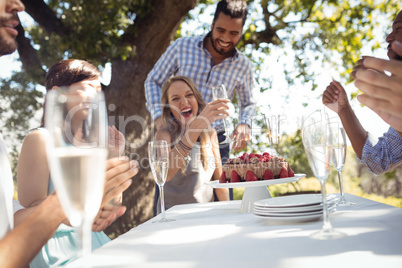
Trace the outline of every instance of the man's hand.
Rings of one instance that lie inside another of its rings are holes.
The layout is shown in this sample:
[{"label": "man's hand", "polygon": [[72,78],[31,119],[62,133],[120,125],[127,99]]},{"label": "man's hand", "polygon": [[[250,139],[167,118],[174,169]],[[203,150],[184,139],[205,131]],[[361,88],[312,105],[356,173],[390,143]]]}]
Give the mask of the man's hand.
[{"label": "man's hand", "polygon": [[[364,68],[359,69],[356,73],[356,77],[355,86],[361,90],[364,94],[358,96],[357,98],[362,104],[367,106],[375,112],[386,122],[398,131],[402,132],[402,62],[395,60],[387,60],[370,57],[366,57],[363,64]],[[395,40],[392,45],[393,50],[402,56],[402,45]],[[392,73],[390,76],[384,72]]]},{"label": "man's hand", "polygon": [[236,128],[234,132],[231,134],[230,138],[234,140],[233,149],[233,150],[238,151],[244,149],[246,146],[251,137],[251,131],[250,127],[246,124],[239,124]]},{"label": "man's hand", "polygon": [[344,110],[350,108],[349,103],[346,92],[340,83],[334,80],[327,86],[327,87],[323,94],[322,99],[322,103],[330,109],[339,115]]}]

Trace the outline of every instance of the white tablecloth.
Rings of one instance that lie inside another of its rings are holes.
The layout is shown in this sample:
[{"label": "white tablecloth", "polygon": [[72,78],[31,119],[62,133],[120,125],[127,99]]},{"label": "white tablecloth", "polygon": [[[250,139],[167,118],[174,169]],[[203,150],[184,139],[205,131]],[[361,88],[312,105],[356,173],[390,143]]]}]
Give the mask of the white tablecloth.
[{"label": "white tablecloth", "polygon": [[[318,267],[322,268],[333,267],[341,268],[350,267],[402,267],[402,209],[390,206],[352,195],[346,195],[347,199],[358,204],[353,207],[338,207],[337,211],[330,216],[334,228],[347,234],[345,238],[325,241],[310,239],[309,234],[321,228],[323,221],[281,225],[268,223],[250,214],[240,214],[240,201],[218,202],[203,204],[195,204],[175,206],[167,211],[167,216],[177,220],[173,222],[161,223],[152,223],[153,219],[135,228],[93,252],[92,259],[93,267],[227,267],[249,268],[254,267]],[[81,259],[71,265],[75,267],[80,265]]]}]

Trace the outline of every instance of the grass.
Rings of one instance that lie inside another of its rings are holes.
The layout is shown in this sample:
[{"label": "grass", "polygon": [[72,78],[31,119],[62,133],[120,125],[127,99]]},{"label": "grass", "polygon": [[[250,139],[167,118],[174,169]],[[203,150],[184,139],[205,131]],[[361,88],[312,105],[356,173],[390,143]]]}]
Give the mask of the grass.
[{"label": "grass", "polygon": [[[299,182],[291,183],[274,185],[268,186],[270,192],[273,197],[278,196],[286,195],[292,193],[303,193],[320,192],[320,183],[316,178],[312,177],[310,178],[303,178],[298,181]],[[368,199],[387,204],[393,206],[397,207],[402,208],[402,198],[392,197],[385,197],[373,194],[368,194],[363,192],[356,181],[352,180],[345,180],[344,185],[344,192],[363,197]],[[241,200],[244,192],[244,188],[234,188],[234,200]],[[327,182],[326,187],[327,193],[335,193],[339,192],[339,189],[329,182]]]}]

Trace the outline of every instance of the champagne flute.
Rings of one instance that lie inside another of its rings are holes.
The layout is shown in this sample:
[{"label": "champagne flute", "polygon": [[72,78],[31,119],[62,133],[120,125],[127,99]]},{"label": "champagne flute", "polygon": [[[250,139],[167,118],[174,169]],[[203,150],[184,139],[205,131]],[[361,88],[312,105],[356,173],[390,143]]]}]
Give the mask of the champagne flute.
[{"label": "champagne flute", "polygon": [[165,217],[164,193],[164,189],[163,187],[166,181],[168,171],[169,155],[167,142],[164,140],[159,140],[157,141],[152,141],[148,143],[148,147],[149,161],[152,173],[155,181],[159,188],[161,204],[161,210],[162,218],[158,221],[154,222],[165,222],[174,221],[174,219],[169,219]]},{"label": "champagne flute", "polygon": [[105,101],[102,93],[90,88],[83,90],[78,90],[74,87],[52,90],[47,94],[45,126],[49,135],[47,142],[47,152],[51,176],[53,182],[62,207],[72,226],[78,229],[80,236],[80,250],[79,255],[87,267],[90,267],[89,257],[91,250],[91,231],[93,221],[100,207],[104,189],[107,153],[107,119]]},{"label": "champagne flute", "polygon": [[264,114],[264,119],[267,126],[267,136],[270,146],[274,147],[275,153],[278,157],[279,155],[279,146],[281,137],[280,122],[280,115],[273,115],[269,117],[265,115]]},{"label": "champagne flute", "polygon": [[310,166],[315,176],[320,181],[323,204],[323,215],[324,219],[322,229],[309,235],[314,239],[320,239],[320,240],[341,238],[345,236],[345,234],[334,230],[329,220],[328,209],[326,194],[325,182],[329,174],[331,158],[329,140],[329,130],[327,118],[320,110],[311,115],[303,122],[302,135],[302,140],[308,159]]},{"label": "champagne flute", "polygon": [[339,122],[334,122],[329,124],[330,130],[330,141],[332,149],[332,163],[334,167],[337,171],[339,183],[340,191],[341,198],[337,205],[342,206],[353,206],[357,203],[350,202],[345,199],[343,189],[342,178],[341,174],[345,163],[346,157],[346,151],[347,147],[346,142],[346,137],[345,130],[341,127],[339,127]]},{"label": "champagne flute", "polygon": [[[227,95],[227,91],[225,85],[222,84],[220,85],[212,88],[212,93],[214,101],[215,100],[220,98],[225,99],[229,99]],[[223,119],[223,122],[226,139],[220,143],[229,143],[232,141],[230,137],[234,130],[233,125],[233,123],[227,118],[228,119]],[[234,108],[233,105],[230,101],[226,104],[230,107],[228,111],[231,116],[234,112]]]}]

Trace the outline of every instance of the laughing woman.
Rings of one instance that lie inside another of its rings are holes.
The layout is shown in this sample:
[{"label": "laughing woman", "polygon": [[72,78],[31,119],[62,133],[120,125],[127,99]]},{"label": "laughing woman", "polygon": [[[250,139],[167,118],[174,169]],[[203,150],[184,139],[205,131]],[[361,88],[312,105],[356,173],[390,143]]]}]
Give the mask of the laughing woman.
[{"label": "laughing woman", "polygon": [[[222,172],[222,167],[220,157],[218,140],[216,131],[211,127],[211,123],[219,119],[226,117],[228,108],[227,104],[228,100],[222,99],[215,100],[207,104],[203,100],[201,95],[192,81],[186,77],[180,76],[176,76],[168,79],[163,85],[161,101],[163,106],[162,117],[164,127],[157,131],[156,136],[156,140],[166,140],[169,145],[169,168],[166,181],[164,188],[166,209],[178,204],[197,203],[210,202],[214,200],[213,192],[213,188],[204,183],[213,180],[218,180]],[[228,189],[215,189],[216,196],[221,201],[229,200]],[[158,214],[160,209],[160,198],[158,201]]]}]

